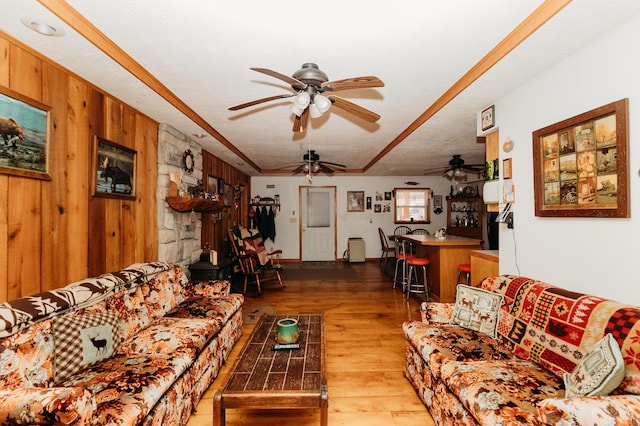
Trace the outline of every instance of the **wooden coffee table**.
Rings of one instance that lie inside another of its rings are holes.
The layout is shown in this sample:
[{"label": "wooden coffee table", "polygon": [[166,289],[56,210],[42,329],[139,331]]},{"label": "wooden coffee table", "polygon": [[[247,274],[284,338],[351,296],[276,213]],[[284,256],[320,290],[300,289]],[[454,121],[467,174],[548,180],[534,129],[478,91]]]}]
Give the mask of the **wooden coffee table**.
[{"label": "wooden coffee table", "polygon": [[[326,426],[328,419],[328,394],[326,380],[325,344],[324,335],[324,320],[322,314],[299,314],[297,315],[263,315],[255,327],[241,354],[227,378],[225,387],[218,391],[214,397],[213,424],[218,425],[225,425],[225,409],[230,408],[259,409],[279,409],[320,408],[321,426]],[[284,318],[298,318],[300,350],[291,350],[273,351],[272,347],[276,342],[277,321]]]}]

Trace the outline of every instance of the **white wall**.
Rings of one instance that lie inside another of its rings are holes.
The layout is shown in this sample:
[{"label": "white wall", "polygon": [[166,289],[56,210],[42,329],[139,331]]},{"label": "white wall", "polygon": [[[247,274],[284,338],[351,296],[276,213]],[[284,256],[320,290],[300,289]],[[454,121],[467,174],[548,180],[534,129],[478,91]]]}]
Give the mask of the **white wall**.
[{"label": "white wall", "polygon": [[[524,275],[577,291],[640,305],[638,242],[640,238],[640,158],[638,154],[640,127],[640,57],[635,53],[640,35],[640,15],[604,36],[495,103],[497,123],[500,133],[500,147],[508,137],[514,141],[514,150],[507,154],[500,149],[500,159],[512,157],[516,199],[514,210],[514,230],[508,229],[505,224],[500,224],[500,272]],[[629,98],[629,129],[628,136],[630,219],[589,218],[544,218],[535,216],[533,185],[532,133],[536,130],[622,98]]]},{"label": "white wall", "polygon": [[[388,234],[392,234],[396,226],[393,222],[393,200],[379,202],[383,204],[390,203],[391,213],[374,213],[373,208],[364,212],[346,212],[347,191],[365,191],[365,198],[371,195],[374,205],[376,193],[390,192],[396,187],[412,187],[403,183],[409,181],[420,182],[419,188],[431,188],[435,194],[445,196],[450,193],[451,182],[444,178],[438,177],[417,176],[403,177],[325,176],[320,174],[313,177],[313,186],[336,186],[337,236],[337,244],[336,257],[341,258],[351,236],[365,239],[366,258],[376,258],[380,256],[381,248],[378,232],[379,226]],[[251,182],[252,198],[258,195],[262,197],[272,197],[276,194],[280,195],[281,210],[276,216],[276,235],[275,242],[267,241],[267,249],[283,249],[283,259],[300,259],[299,228],[299,187],[309,185],[305,177],[301,175],[296,177],[286,176],[268,176],[252,177]],[[411,228],[425,227],[432,233],[446,224],[446,211],[438,215],[431,211],[431,225],[412,225]],[[267,185],[275,185],[275,188],[267,188]]]}]

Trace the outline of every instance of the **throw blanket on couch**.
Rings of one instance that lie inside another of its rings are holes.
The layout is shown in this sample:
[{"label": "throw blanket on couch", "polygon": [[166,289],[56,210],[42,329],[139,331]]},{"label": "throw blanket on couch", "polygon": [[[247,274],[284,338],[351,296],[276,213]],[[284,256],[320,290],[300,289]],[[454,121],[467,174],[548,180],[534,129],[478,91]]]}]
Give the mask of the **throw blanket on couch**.
[{"label": "throw blanket on couch", "polygon": [[182,267],[159,262],[133,265],[125,270],[88,279],[54,290],[0,304],[0,424],[58,424],[91,425],[185,424],[200,398],[218,374],[220,367],[242,333],[242,295],[230,294],[229,281],[187,282]]},{"label": "throw blanket on couch", "polygon": [[[405,374],[432,415],[438,425],[617,425],[640,425],[640,308],[590,295],[573,292],[529,278],[506,275],[484,279],[474,296],[453,304],[427,303],[422,304],[422,321],[404,322],[403,329],[407,340]],[[566,383],[587,389],[583,394],[568,396]],[[474,320],[475,313],[480,314],[496,326],[483,328],[483,322]],[[496,296],[501,302],[493,305],[486,301]]]}]

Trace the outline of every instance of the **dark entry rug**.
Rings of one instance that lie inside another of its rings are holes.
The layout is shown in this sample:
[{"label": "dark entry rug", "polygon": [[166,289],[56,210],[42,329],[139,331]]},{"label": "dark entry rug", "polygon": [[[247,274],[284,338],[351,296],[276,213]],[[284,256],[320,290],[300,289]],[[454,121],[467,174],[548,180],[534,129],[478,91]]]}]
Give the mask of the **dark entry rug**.
[{"label": "dark entry rug", "polygon": [[293,268],[285,266],[282,271],[283,275],[283,280],[312,281],[312,280],[329,281],[355,280],[359,279],[358,275],[355,270],[348,268],[321,268],[313,267]]}]

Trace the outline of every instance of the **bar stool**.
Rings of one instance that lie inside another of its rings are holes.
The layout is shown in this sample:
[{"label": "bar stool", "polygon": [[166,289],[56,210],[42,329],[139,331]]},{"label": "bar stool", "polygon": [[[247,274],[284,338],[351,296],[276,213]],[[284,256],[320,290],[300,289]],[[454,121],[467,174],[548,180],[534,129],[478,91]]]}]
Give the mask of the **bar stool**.
[{"label": "bar stool", "polygon": [[[426,302],[428,299],[428,270],[430,262],[428,258],[420,257],[415,255],[411,255],[406,258],[406,263],[408,268],[407,279],[407,288],[406,295],[407,301],[409,300],[411,293],[420,294],[424,296]],[[408,242],[408,247],[406,247],[407,253],[413,253],[415,248],[415,243],[411,242]],[[422,267],[423,275],[423,279],[421,283],[419,280],[416,268]]]},{"label": "bar stool", "polygon": [[[395,248],[396,249],[395,256],[396,261],[393,280],[393,288],[395,289],[397,284],[400,284],[403,292],[405,291],[406,287],[407,280],[406,249],[406,240],[396,239]],[[400,273],[400,277],[398,276]]]},{"label": "bar stool", "polygon": [[465,283],[467,285],[471,284],[470,283],[471,265],[469,264],[458,264],[457,268],[458,270],[458,274],[457,283],[460,284],[461,282],[461,277],[464,273],[466,277]]}]

